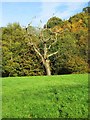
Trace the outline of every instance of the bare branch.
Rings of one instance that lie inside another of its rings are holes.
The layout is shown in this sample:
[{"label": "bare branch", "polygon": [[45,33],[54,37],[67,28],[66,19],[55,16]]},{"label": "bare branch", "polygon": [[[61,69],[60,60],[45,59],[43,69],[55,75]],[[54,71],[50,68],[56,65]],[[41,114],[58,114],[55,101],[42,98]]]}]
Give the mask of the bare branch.
[{"label": "bare branch", "polygon": [[28,25],[29,27],[31,25],[33,21],[36,17],[37,16],[34,16],[31,21]]},{"label": "bare branch", "polygon": [[57,38],[52,44],[53,45],[57,42]]},{"label": "bare branch", "polygon": [[48,38],[44,40],[46,42],[50,40],[52,38]]},{"label": "bare branch", "polygon": [[33,46],[33,47],[36,53],[41,57],[42,57],[42,56],[39,51],[38,51],[34,45]]},{"label": "bare branch", "polygon": [[44,59],[48,58],[47,57],[47,46],[45,42],[44,47]]},{"label": "bare branch", "polygon": [[33,46],[33,47],[36,53],[41,57],[43,63],[44,65],[45,61],[43,57],[39,51],[38,51],[34,45]]},{"label": "bare branch", "polygon": [[50,49],[52,45],[49,45],[48,49]]},{"label": "bare branch", "polygon": [[39,53],[39,49],[36,44],[32,42],[32,40],[31,36],[28,36],[30,41],[29,40],[28,45],[33,46],[34,50],[37,51],[34,49],[37,49]]},{"label": "bare branch", "polygon": [[51,45],[49,45],[48,49],[50,49],[52,45],[53,46],[57,41],[58,40],[54,41]]},{"label": "bare branch", "polygon": [[48,58],[58,53],[58,51],[55,52],[47,56]]},{"label": "bare branch", "polygon": [[53,46],[57,41],[57,35],[56,33],[56,37],[54,42],[52,43],[51,44],[51,45],[49,45],[48,49],[52,48],[50,47]]}]

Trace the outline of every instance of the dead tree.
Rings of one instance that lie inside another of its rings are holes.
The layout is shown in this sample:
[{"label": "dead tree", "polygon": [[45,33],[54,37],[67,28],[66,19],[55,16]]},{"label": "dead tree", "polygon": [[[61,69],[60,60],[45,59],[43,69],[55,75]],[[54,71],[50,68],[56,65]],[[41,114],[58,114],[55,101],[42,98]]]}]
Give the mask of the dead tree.
[{"label": "dead tree", "polygon": [[[53,45],[54,48],[55,44],[56,42],[57,44],[57,35],[61,33],[53,32],[51,31],[53,30],[46,28],[48,27],[41,29],[39,36],[39,38],[43,45],[43,55],[40,51],[40,49],[33,41],[32,34],[30,34],[27,30],[27,35],[29,36],[27,36],[29,39],[29,43],[27,44],[31,46],[31,44],[33,48],[36,53],[40,58],[41,59],[46,71],[47,75],[50,76],[51,74],[50,59],[50,57],[56,55],[58,52],[58,50],[53,52],[54,53],[50,53],[50,50]],[[47,38],[44,37],[44,31],[46,30],[50,30],[48,31],[52,34],[54,34],[55,37],[53,38],[51,37],[52,35],[51,36]],[[50,45],[47,44],[49,40],[54,41],[49,44]],[[37,35],[33,33],[34,38],[36,35],[37,37]]]}]

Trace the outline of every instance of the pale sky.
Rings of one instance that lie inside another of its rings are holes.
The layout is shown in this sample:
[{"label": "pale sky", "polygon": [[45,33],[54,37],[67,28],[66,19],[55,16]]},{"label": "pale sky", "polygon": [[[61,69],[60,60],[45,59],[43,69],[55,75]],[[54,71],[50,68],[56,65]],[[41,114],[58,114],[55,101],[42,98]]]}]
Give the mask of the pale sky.
[{"label": "pale sky", "polygon": [[[41,26],[45,24],[49,18],[53,17],[51,16],[56,16],[62,19],[62,20],[65,19],[69,19],[71,15],[72,16],[78,13],[82,12],[82,10],[83,8],[88,6],[88,0],[78,0],[78,3],[77,1],[76,3],[77,0],[73,1],[69,0],[70,1],[66,2],[63,0],[65,2],[63,2],[59,0],[52,0],[52,2],[44,0],[43,1],[38,0],[37,3],[35,0],[32,2],[29,1],[31,0],[25,0],[25,1],[23,0],[22,2],[19,0],[19,2],[17,2],[13,0],[13,2],[10,2],[10,0],[3,0],[0,5],[0,16],[2,16],[0,22],[1,23],[0,26],[5,26],[9,23],[19,22],[21,26],[27,26],[27,24],[29,24],[33,20],[32,25],[37,26],[40,24],[40,20],[42,21],[42,25]],[[33,17],[37,16],[36,17],[36,18]]]}]

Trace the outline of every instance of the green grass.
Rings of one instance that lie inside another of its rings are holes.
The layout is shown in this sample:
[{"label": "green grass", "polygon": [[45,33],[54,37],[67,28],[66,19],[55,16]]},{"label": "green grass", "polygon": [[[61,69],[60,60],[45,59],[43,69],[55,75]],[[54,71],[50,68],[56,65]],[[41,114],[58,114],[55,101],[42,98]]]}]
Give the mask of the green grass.
[{"label": "green grass", "polygon": [[36,76],[28,77],[14,77],[2,78],[2,88],[3,92],[2,96],[3,101],[2,102],[2,114],[3,118],[87,118],[88,114],[88,75],[86,74],[72,74],[74,75],[69,75],[53,76],[47,77],[49,76],[40,76],[34,77]]}]

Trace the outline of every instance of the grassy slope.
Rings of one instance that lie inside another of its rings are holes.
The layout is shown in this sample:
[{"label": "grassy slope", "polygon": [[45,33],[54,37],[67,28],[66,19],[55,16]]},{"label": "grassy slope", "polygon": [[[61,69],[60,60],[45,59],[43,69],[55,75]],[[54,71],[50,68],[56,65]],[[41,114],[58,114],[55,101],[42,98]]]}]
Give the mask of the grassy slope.
[{"label": "grassy slope", "polygon": [[75,74],[77,75],[72,74],[74,75],[49,76],[51,77],[43,76],[39,77],[41,76],[34,77],[36,76],[30,77],[14,77],[3,78],[2,81],[3,88],[2,86],[3,94],[3,108],[2,114],[3,112],[3,117],[16,118],[23,118],[21,117],[30,118],[36,118],[34,117],[42,118],[46,117],[47,118],[56,118],[60,117],[65,118],[63,117],[70,118],[82,118],[87,117],[88,113],[88,75],[82,75]]}]

